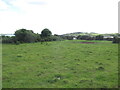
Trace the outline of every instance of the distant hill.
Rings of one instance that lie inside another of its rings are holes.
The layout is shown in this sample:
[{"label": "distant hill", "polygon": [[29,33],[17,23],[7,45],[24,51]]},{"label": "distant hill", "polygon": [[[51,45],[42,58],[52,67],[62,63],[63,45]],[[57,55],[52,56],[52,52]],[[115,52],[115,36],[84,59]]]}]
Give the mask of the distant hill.
[{"label": "distant hill", "polygon": [[87,33],[89,32],[75,32],[71,33],[64,34],[62,35],[72,36],[85,35],[98,35],[98,33],[93,32]]},{"label": "distant hill", "polygon": [[99,35],[108,36],[115,36],[118,35],[116,36],[120,35],[120,34],[116,33],[109,33],[101,34],[93,32],[87,33],[89,32],[75,32],[71,33],[62,34],[65,36],[73,36],[86,35],[95,36]]}]

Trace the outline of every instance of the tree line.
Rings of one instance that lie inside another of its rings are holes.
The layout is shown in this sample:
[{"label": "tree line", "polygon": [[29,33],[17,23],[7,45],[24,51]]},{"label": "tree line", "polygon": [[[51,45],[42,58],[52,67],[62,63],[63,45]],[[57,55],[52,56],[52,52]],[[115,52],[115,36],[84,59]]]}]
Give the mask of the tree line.
[{"label": "tree line", "polygon": [[120,43],[120,34],[116,35],[114,35],[113,38],[108,37],[106,38],[105,39],[103,35],[92,36],[88,35],[81,35],[77,36],[77,39],[84,40],[103,40],[112,41],[112,43]]},{"label": "tree line", "polygon": [[2,43],[12,43],[14,44],[27,43],[41,42],[42,43],[48,41],[54,41],[69,40],[73,40],[73,38],[75,38],[79,40],[108,40],[113,42],[114,43],[120,43],[120,37],[119,39],[120,34],[119,33],[116,37],[115,35],[114,38],[104,38],[104,36],[102,35],[93,36],[87,35],[78,35],[77,37],[73,36],[65,35],[58,35],[56,34],[52,35],[52,32],[48,29],[46,28],[42,30],[41,33],[42,34],[34,33],[33,30],[22,29],[16,30],[14,34],[16,36],[9,37],[11,36],[0,36],[1,39],[2,37]]},{"label": "tree line", "polygon": [[46,28],[42,30],[41,33],[42,34],[35,33],[31,30],[23,29],[16,30],[14,34],[16,36],[9,37],[11,36],[1,36],[2,38],[2,43],[13,43],[17,44],[24,43],[31,43],[38,42],[53,41],[61,40],[63,39],[57,36],[52,35],[52,32],[48,29]]}]

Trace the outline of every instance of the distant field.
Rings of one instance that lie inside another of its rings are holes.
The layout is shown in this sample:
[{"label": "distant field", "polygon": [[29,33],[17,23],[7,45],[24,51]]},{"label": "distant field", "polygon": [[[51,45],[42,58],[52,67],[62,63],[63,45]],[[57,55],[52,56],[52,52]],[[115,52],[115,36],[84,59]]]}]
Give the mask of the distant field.
[{"label": "distant field", "polygon": [[3,63],[3,75],[2,80],[3,84],[3,88],[114,88],[118,86],[118,45],[116,44],[112,44],[112,42],[110,41],[86,41],[76,40],[72,40],[70,41],[62,41],[48,42],[48,44],[44,43],[45,44],[37,43],[32,43],[16,45],[8,44],[3,44],[3,49],[2,53],[3,57],[2,61]]}]

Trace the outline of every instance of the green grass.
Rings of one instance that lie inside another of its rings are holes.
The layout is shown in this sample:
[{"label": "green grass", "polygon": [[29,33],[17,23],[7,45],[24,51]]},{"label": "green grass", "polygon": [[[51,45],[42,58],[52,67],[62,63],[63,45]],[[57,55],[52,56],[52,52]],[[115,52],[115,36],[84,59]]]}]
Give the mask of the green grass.
[{"label": "green grass", "polygon": [[[0,42],[0,89],[2,89],[2,44]],[[0,40],[1,42],[1,37]]]},{"label": "green grass", "polygon": [[48,45],[39,43],[32,43],[16,45],[8,44],[3,44],[3,49],[2,53],[3,57],[2,61],[3,69],[3,75],[2,79],[3,84],[3,88],[114,88],[118,86],[118,45],[116,44],[112,44],[112,42],[110,41],[90,41],[93,42],[97,42],[94,44],[84,44],[79,42],[83,42],[84,41],[77,40],[73,40],[71,41],[62,41],[48,42]]}]

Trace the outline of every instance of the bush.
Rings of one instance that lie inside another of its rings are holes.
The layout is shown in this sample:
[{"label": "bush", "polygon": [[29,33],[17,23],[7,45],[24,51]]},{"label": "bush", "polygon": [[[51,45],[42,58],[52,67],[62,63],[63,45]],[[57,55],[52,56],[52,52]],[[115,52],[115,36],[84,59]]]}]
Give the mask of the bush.
[{"label": "bush", "polygon": [[113,41],[113,38],[106,38],[103,40],[112,41]]},{"label": "bush", "polygon": [[97,39],[95,40],[103,40],[103,37],[105,37],[101,35],[97,35],[95,38]]},{"label": "bush", "polygon": [[41,35],[37,33],[36,35],[35,33],[35,42],[40,42],[42,38],[41,39]]},{"label": "bush", "polygon": [[2,43],[2,36],[0,36],[0,43]]},{"label": "bush", "polygon": [[63,39],[61,37],[57,36],[52,36],[51,34],[51,36],[41,39],[41,42],[48,41],[61,41]]},{"label": "bush", "polygon": [[57,36],[51,36],[52,41],[61,41],[63,39],[61,37]]},{"label": "bush", "polygon": [[18,41],[17,40],[15,44],[18,45],[21,43]]},{"label": "bush", "polygon": [[14,43],[13,38],[8,36],[2,36],[2,43]]},{"label": "bush", "polygon": [[20,29],[16,31],[15,34],[17,41],[19,41],[21,43],[30,43],[35,42],[35,34],[32,30]]},{"label": "bush", "polygon": [[79,35],[77,38],[77,39],[86,40],[94,40],[95,38],[95,37],[87,35],[81,35],[83,36]]},{"label": "bush", "polygon": [[113,41],[113,43],[120,43],[120,38],[116,36],[114,36]]}]

